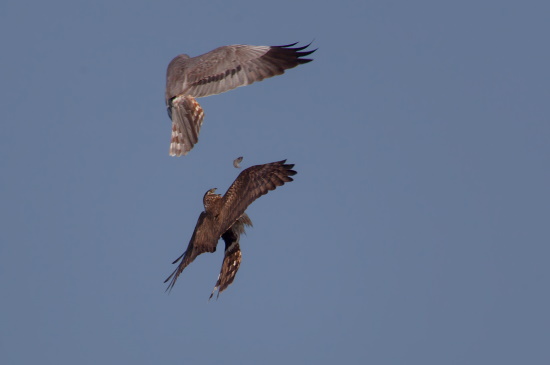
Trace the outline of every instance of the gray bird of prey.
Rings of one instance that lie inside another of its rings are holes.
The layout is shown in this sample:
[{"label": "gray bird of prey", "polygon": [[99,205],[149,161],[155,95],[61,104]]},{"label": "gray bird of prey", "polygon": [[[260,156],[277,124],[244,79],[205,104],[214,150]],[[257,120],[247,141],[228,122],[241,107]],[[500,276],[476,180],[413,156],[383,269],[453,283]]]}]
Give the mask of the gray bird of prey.
[{"label": "gray bird of prey", "polygon": [[216,188],[208,190],[203,197],[204,210],[200,215],[186,251],[172,263],[179,263],[177,267],[164,282],[170,281],[166,290],[171,291],[183,270],[199,255],[206,252],[215,252],[219,239],[223,239],[225,243],[225,252],[221,270],[210,299],[218,289],[218,295],[232,283],[241,263],[241,252],[239,242],[240,234],[244,232],[244,226],[252,226],[252,222],[245,212],[248,206],[255,200],[282,185],[293,180],[292,176],[297,172],[293,170],[294,164],[285,164],[286,160],[253,166],[242,171],[223,196],[219,194],[215,194]]},{"label": "gray bird of prey", "polygon": [[172,132],[169,153],[172,156],[186,155],[198,141],[198,137],[205,113],[195,98],[218,94],[271,77],[283,74],[286,70],[311,61],[313,59],[302,58],[312,53],[316,50],[304,51],[309,45],[293,48],[297,43],[287,45],[273,46],[233,45],[220,47],[202,55],[192,58],[185,54],[176,56],[169,64],[167,69],[165,98],[168,114],[172,121]]}]

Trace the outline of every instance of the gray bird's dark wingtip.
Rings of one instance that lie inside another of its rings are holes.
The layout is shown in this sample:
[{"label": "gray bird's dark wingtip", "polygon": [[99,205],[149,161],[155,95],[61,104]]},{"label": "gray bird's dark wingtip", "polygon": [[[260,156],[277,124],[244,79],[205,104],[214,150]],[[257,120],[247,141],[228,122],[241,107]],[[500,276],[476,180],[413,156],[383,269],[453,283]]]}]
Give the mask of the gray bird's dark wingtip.
[{"label": "gray bird's dark wingtip", "polygon": [[287,48],[292,47],[299,43],[300,42],[296,42],[294,43],[283,45],[274,46],[272,47]]},{"label": "gray bird's dark wingtip", "polygon": [[301,52],[302,51],[309,47],[313,42],[313,41],[304,46],[291,48],[294,46],[300,42],[297,42],[285,45],[273,46],[270,47],[274,48],[283,49],[287,51],[291,51],[294,52],[294,53],[297,58],[298,63],[301,64],[307,63],[312,61],[314,59],[305,59],[301,58],[309,55],[313,53],[319,49],[317,48],[312,50]]}]

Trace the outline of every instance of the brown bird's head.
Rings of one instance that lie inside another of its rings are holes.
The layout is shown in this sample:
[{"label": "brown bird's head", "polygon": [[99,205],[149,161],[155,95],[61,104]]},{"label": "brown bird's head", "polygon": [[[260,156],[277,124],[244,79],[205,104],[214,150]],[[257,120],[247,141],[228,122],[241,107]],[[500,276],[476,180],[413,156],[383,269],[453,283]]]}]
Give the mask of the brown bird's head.
[{"label": "brown bird's head", "polygon": [[218,188],[213,188],[208,190],[205,194],[203,198],[203,202],[205,209],[205,211],[208,211],[208,208],[213,205],[211,204],[214,202],[223,197],[219,194],[215,194],[216,189]]}]

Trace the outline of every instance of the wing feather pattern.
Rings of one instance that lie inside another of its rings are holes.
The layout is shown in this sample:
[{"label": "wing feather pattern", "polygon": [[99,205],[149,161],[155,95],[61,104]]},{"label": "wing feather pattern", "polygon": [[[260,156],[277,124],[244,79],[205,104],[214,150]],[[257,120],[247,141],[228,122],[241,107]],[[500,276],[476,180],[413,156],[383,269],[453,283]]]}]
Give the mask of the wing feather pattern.
[{"label": "wing feather pattern", "polygon": [[297,172],[293,170],[294,164],[285,164],[286,160],[260,165],[256,165],[243,170],[224,195],[222,201],[222,207],[219,216],[220,228],[219,235],[223,233],[242,215],[250,204],[255,200],[287,182],[293,181],[292,177]]},{"label": "wing feather pattern", "polygon": [[285,70],[313,60],[304,58],[316,50],[299,52],[309,46],[291,48],[297,43],[283,46],[265,46],[235,45],[221,47],[193,59],[193,64],[190,68],[186,82],[182,84],[182,92],[197,97],[202,97],[222,93],[241,86],[245,86],[270,77],[283,74]]}]

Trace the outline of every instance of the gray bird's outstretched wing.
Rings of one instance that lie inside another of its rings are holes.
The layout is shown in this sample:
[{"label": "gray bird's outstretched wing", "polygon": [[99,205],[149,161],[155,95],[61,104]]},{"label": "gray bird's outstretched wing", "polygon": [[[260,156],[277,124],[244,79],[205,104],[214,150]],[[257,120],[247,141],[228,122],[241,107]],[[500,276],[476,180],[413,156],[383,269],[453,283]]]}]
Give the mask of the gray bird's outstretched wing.
[{"label": "gray bird's outstretched wing", "polygon": [[313,59],[304,58],[317,50],[304,51],[309,45],[293,48],[297,43],[287,45],[273,46],[234,45],[220,47],[202,55],[191,58],[185,55],[176,56],[170,63],[167,70],[167,86],[166,95],[167,101],[175,96],[183,94],[195,97],[203,97],[222,93],[238,87],[248,85],[267,78],[283,74],[286,70],[311,61]]}]

